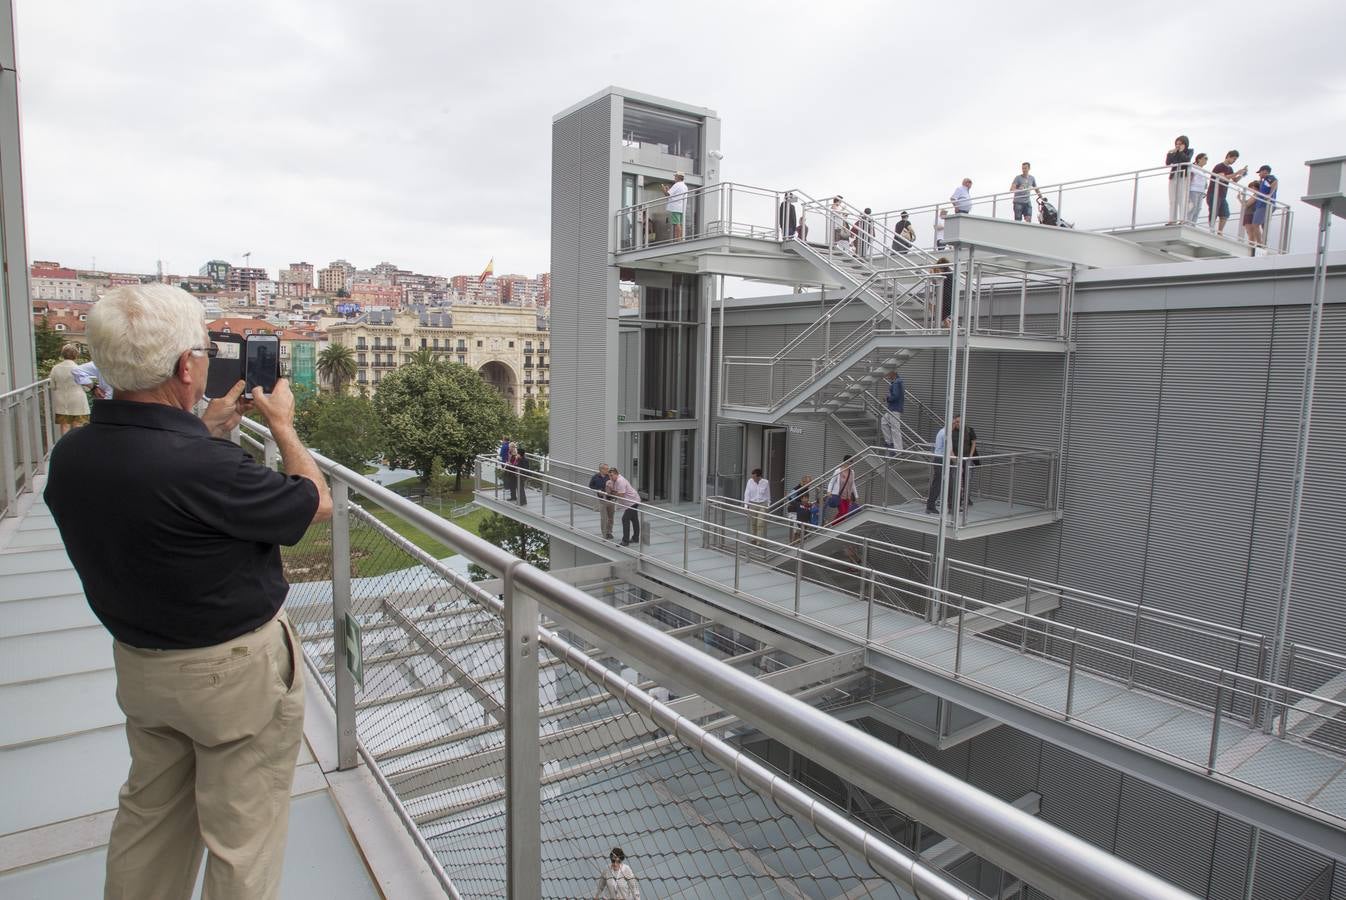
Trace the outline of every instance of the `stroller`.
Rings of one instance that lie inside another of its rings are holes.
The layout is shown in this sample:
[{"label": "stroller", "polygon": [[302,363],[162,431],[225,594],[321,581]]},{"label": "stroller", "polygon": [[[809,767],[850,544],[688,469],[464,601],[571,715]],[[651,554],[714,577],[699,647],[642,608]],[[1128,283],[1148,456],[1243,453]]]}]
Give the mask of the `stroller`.
[{"label": "stroller", "polygon": [[1039,218],[1040,224],[1048,226],[1068,228],[1074,228],[1073,224],[1062,219],[1057,210],[1046,198],[1038,196]]}]

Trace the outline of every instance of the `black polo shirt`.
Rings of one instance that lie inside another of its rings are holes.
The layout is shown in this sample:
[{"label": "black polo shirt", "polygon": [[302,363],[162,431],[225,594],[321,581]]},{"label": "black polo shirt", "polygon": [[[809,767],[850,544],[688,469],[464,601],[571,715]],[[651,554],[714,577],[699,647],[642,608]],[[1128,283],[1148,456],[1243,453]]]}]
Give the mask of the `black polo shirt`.
[{"label": "black polo shirt", "polygon": [[114,400],[94,404],[90,425],[70,431],[52,450],[45,497],[94,613],[118,641],[146,649],[182,649],[215,645],[260,627],[276,615],[287,593],[278,544],[294,545],[304,534],[319,504],[317,489],[308,479],[267,470],[231,441],[211,437],[199,417],[167,405]]}]

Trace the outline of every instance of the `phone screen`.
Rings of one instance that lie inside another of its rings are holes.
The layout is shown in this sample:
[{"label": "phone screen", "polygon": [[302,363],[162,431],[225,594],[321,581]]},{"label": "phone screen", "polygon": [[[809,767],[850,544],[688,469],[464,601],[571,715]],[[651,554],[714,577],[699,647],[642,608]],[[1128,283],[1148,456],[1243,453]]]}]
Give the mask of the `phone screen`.
[{"label": "phone screen", "polygon": [[251,399],[254,386],[260,386],[269,394],[273,389],[279,377],[279,339],[273,335],[248,335],[245,344],[245,353],[244,376],[246,383],[244,397]]}]

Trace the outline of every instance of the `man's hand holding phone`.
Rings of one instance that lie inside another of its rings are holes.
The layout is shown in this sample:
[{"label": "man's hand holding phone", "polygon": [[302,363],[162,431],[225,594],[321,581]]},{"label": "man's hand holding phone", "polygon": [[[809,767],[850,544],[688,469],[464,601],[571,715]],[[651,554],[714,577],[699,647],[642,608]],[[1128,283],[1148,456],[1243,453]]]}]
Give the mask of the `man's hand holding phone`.
[{"label": "man's hand holding phone", "polygon": [[244,380],[239,380],[224,396],[210,401],[202,416],[202,420],[213,437],[228,438],[245,414],[252,409],[252,402],[243,398],[245,384]]},{"label": "man's hand holding phone", "polygon": [[282,378],[277,380],[273,390],[269,393],[260,385],[254,386],[252,390],[253,397],[252,404],[259,410],[266,421],[267,426],[274,432],[279,429],[293,430],[293,422],[295,403],[288,379]]}]

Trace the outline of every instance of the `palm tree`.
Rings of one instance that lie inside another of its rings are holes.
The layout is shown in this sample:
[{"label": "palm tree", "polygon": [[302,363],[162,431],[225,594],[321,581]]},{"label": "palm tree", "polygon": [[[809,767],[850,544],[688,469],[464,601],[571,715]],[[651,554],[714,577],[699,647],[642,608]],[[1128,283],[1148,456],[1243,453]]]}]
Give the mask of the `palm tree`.
[{"label": "palm tree", "polygon": [[318,355],[317,370],[324,380],[330,380],[333,384],[334,390],[338,393],[344,393],[346,383],[354,379],[357,371],[355,356],[351,348],[340,344],[331,344]]}]

